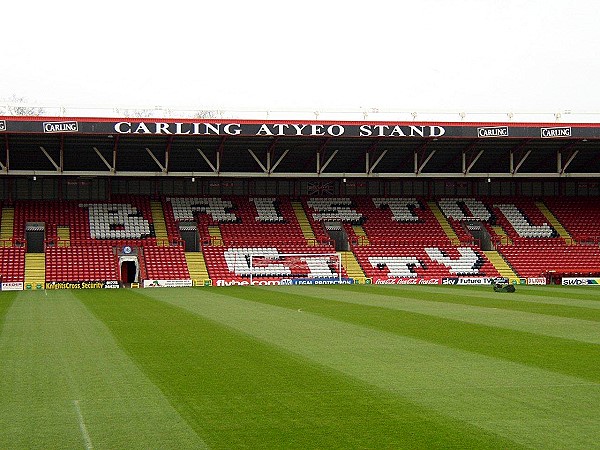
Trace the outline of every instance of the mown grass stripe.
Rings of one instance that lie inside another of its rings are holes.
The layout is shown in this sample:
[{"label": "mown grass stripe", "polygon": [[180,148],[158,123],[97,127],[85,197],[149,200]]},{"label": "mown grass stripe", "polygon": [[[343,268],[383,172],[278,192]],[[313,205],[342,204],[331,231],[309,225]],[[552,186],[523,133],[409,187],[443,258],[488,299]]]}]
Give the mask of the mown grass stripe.
[{"label": "mown grass stripe", "polygon": [[[444,301],[432,302],[419,298],[386,296],[382,295],[368,295],[368,287],[361,291],[351,291],[343,289],[331,289],[327,287],[312,286],[304,289],[303,293],[311,297],[360,305],[378,307],[415,313],[463,322],[495,327],[560,338],[595,344],[600,344],[600,326],[597,322],[554,316],[540,317],[539,313],[530,313],[492,307],[442,302]],[[286,292],[290,292],[284,287],[270,287],[264,289]],[[482,296],[495,294],[482,293]]]},{"label": "mown grass stripe", "polygon": [[[267,343],[249,335],[232,323],[224,324],[158,300],[175,297],[191,306],[198,304],[197,290],[148,290],[156,299],[132,292],[118,295],[112,292],[93,293],[77,292],[78,296],[90,310],[108,326],[121,345],[170,399],[172,403],[209,445],[218,448],[477,448],[513,448],[517,444],[487,431],[449,418],[422,407],[333,370],[321,364],[278,347],[275,342]],[[327,348],[327,340],[322,336],[315,336],[321,348]],[[261,315],[256,326],[269,328]]]},{"label": "mown grass stripe", "polygon": [[[593,344],[517,331],[431,316],[426,314],[395,310],[372,306],[351,304],[333,299],[324,300],[310,296],[311,288],[300,291],[296,288],[258,288],[248,289],[236,287],[229,287],[226,293],[232,297],[295,310],[299,309],[333,319],[413,338],[479,354],[566,374],[595,382],[600,382],[600,346]],[[368,285],[360,292],[369,295]],[[408,297],[410,291],[402,293]],[[354,288],[349,292],[357,292]]]},{"label": "mown grass stripe", "polygon": [[17,297],[17,291],[3,291],[5,292],[0,291],[0,333],[1,333],[5,318],[8,311],[13,303]]},{"label": "mown grass stripe", "polygon": [[[416,298],[427,301],[452,303],[488,307],[548,315],[600,322],[600,309],[596,308],[596,302],[586,302],[584,307],[579,301],[578,306],[568,304],[568,300],[564,299],[559,303],[545,302],[535,302],[527,301],[528,297],[518,292],[513,294],[501,293],[494,293],[490,287],[483,288],[471,286],[467,287],[457,286],[379,286],[349,285],[346,290],[358,292],[363,292],[367,295],[377,295],[392,296],[400,298]],[[332,290],[347,288],[339,286],[332,285],[327,287]]]},{"label": "mown grass stripe", "polygon": [[595,302],[596,304],[600,304],[600,286],[568,286],[552,285],[530,286],[520,286],[522,285],[516,287],[524,291],[529,296],[536,297],[548,298],[552,300],[568,299],[568,301],[578,300],[579,299],[585,302]]},{"label": "mown grass stripe", "polygon": [[[169,448],[175,441],[178,448],[196,449],[206,447],[194,431],[189,428],[160,392],[119,348],[106,328],[68,291],[50,291],[47,296],[42,292],[21,292],[8,312],[0,339],[0,442],[0,448],[84,448],[84,444],[93,443],[94,448],[126,448],[130,449]],[[79,411],[85,419],[85,432],[82,439],[82,418],[77,415]],[[79,410],[73,407],[76,400]]]},{"label": "mown grass stripe", "polygon": [[600,441],[600,429],[596,426],[600,408],[600,384],[538,368],[480,355],[325,317],[291,307],[296,300],[280,293],[280,303],[290,303],[286,308],[235,298],[238,291],[253,291],[256,296],[264,296],[264,289],[233,288],[184,290],[175,294],[154,290],[145,290],[143,294],[174,305],[234,328],[256,338],[348,375],[406,398],[418,404],[509,438],[523,445],[540,448],[590,448]]}]

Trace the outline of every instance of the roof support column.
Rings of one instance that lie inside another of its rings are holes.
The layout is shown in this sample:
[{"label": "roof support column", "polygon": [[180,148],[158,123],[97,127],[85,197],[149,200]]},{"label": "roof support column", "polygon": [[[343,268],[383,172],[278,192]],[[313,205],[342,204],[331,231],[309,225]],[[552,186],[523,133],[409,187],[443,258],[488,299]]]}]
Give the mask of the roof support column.
[{"label": "roof support column", "polygon": [[514,166],[514,152],[512,151],[511,150],[510,157],[511,174],[515,175],[518,171],[522,165],[531,153],[531,150],[528,150],[523,156],[520,160],[516,166]]},{"label": "roof support column", "polygon": [[[561,176],[565,174],[566,170],[571,163],[578,154],[580,150],[572,150],[577,143],[578,142],[572,142],[560,148],[557,152],[557,171]],[[567,155],[566,154],[570,152],[567,160],[563,165],[563,154]]]},{"label": "roof support column", "polygon": [[171,136],[168,139],[167,144],[165,150],[165,173],[167,173],[169,169],[169,156],[172,144],[174,138],[175,137]]},{"label": "roof support column", "polygon": [[114,167],[111,166],[101,153],[96,147],[93,147],[93,149],[105,165],[111,173],[114,173]]},{"label": "roof support column", "polygon": [[202,157],[209,166],[214,173],[218,173],[218,171],[217,169],[212,163],[201,149],[197,148],[197,150]]},{"label": "roof support column", "polygon": [[[253,150],[249,149],[248,150],[248,151],[260,167],[264,173],[267,173],[268,171],[267,169],[256,155]],[[267,154],[267,165],[269,164],[268,159],[268,151]]]},{"label": "roof support column", "polygon": [[8,136],[9,135],[5,134],[5,140],[4,138],[5,144],[5,153],[6,155],[5,164],[0,163],[0,167],[3,173],[8,173],[9,167],[9,155],[10,157],[9,147]]},{"label": "roof support column", "polygon": [[271,168],[270,167],[269,173],[274,173],[274,172],[277,167],[283,160],[289,152],[289,149],[286,149],[276,162],[275,162]]},{"label": "roof support column", "polygon": [[147,146],[145,149],[149,155],[154,161],[164,174],[165,172],[166,174],[166,167],[161,164],[160,162],[153,153]]},{"label": "roof support column", "polygon": [[[322,143],[317,151],[316,158],[316,174],[319,175],[321,174],[325,167],[322,164],[322,159],[324,158],[324,154],[326,146],[330,138],[326,138]],[[331,157],[326,164],[327,164],[331,161],[332,157]],[[333,154],[337,153],[337,151]]]},{"label": "roof support column", "polygon": [[431,151],[421,164],[419,164],[419,152],[422,158],[424,156],[427,148],[427,142],[426,142],[416,149],[415,148],[414,157],[414,171],[415,175],[420,175],[427,164],[437,151],[435,149]]},{"label": "roof support column", "polygon": [[62,173],[64,169],[64,135],[61,135],[60,146],[60,151],[59,160],[60,170],[58,170]]},{"label": "roof support column", "polygon": [[113,175],[116,171],[117,153],[119,141],[119,135],[117,135],[115,139],[114,145],[113,148],[113,161],[111,173],[112,171]]},{"label": "roof support column", "polygon": [[557,152],[558,164],[558,172],[562,175],[564,175],[568,167],[577,155],[578,155],[579,151],[577,150],[573,152],[572,152],[567,161],[562,166],[562,153],[561,151]]},{"label": "roof support column", "polygon": [[57,172],[61,172],[60,167],[54,160],[51,156],[46,150],[43,146],[41,146],[39,147],[44,154],[51,163],[55,168]]}]

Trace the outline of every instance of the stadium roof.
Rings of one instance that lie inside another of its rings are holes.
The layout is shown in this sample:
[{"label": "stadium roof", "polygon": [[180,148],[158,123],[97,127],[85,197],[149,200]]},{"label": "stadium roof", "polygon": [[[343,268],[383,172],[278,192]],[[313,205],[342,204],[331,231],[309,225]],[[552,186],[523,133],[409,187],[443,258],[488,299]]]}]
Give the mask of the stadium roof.
[{"label": "stadium roof", "polygon": [[328,121],[266,121],[246,120],[30,117],[12,116],[0,119],[0,174],[17,176],[31,175],[62,176],[193,177],[356,178],[556,178],[565,177],[594,178],[600,176],[600,124],[416,122]]}]

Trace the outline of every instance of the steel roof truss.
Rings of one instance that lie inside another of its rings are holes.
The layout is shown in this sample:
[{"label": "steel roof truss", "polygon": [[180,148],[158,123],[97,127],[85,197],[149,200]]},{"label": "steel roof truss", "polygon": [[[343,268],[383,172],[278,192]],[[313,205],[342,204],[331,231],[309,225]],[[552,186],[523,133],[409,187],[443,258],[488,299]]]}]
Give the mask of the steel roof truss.
[{"label": "steel roof truss", "polygon": [[163,173],[167,173],[166,167],[162,165],[151,150],[147,147],[145,148],[147,152],[154,161],[156,163]]},{"label": "steel roof truss", "polygon": [[39,147],[44,154],[51,163],[55,168],[57,172],[60,172],[60,166],[55,162],[51,156],[46,150],[43,146],[41,146]]},{"label": "steel roof truss", "polygon": [[8,174],[9,169],[10,153],[9,149],[9,145],[8,134],[5,134],[5,145],[6,155],[5,166],[3,163],[2,167],[2,171],[3,171]]},{"label": "steel roof truss", "polygon": [[[384,149],[380,155],[371,166],[370,169],[367,164],[367,173],[372,174],[374,170],[386,154],[388,152],[387,148],[385,151]],[[367,158],[369,157],[369,153],[367,153]]]},{"label": "steel roof truss", "polygon": [[515,167],[514,162],[514,153],[515,152],[511,151],[510,156],[510,172],[513,174],[517,174],[518,171],[525,161],[529,156],[531,154],[531,150],[528,150],[523,156]]},{"label": "steel roof truss", "polygon": [[[256,155],[253,150],[249,149],[248,150],[248,151],[263,171],[263,172],[268,173],[268,169],[265,166]],[[267,165],[270,165],[269,152],[267,152]]]},{"label": "steel roof truss", "polygon": [[558,171],[560,174],[564,174],[571,163],[578,154],[580,150],[574,150],[569,157],[566,162],[562,166],[562,152],[558,150],[557,155]]},{"label": "steel roof truss", "polygon": [[339,150],[335,150],[330,156],[320,169],[319,174],[323,173],[323,172],[336,155],[337,154]]},{"label": "steel roof truss", "polygon": [[106,166],[111,173],[114,173],[114,167],[112,167],[101,153],[97,148],[98,147],[93,147],[93,149],[102,161]]},{"label": "steel roof truss", "polygon": [[463,154],[463,172],[464,174],[468,174],[479,159],[483,154],[485,150],[481,149],[478,153],[472,160],[469,164],[468,167],[464,167],[466,166],[466,160],[464,152]]},{"label": "steel roof truss", "polygon": [[218,171],[216,167],[212,163],[201,149],[197,148],[197,150],[202,157],[209,166],[212,169],[213,173],[218,173]]},{"label": "steel roof truss", "polygon": [[415,174],[420,175],[427,164],[429,162],[436,152],[434,148],[425,159],[419,167],[418,162],[418,154],[415,150]]},{"label": "steel roof truss", "polygon": [[283,160],[289,152],[289,149],[286,149],[276,162],[273,165],[269,170],[269,173],[274,173],[274,172],[277,167]]}]

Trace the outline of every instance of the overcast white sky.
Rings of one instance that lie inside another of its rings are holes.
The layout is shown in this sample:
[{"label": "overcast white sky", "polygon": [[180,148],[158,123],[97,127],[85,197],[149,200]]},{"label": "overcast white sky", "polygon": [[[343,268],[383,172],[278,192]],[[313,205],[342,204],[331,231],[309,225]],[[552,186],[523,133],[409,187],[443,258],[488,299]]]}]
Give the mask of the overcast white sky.
[{"label": "overcast white sky", "polygon": [[0,37],[0,100],[15,94],[41,104],[122,107],[158,105],[196,109],[353,110],[376,108],[403,111],[435,111],[598,112],[600,108],[600,9],[596,0],[511,0],[313,1],[104,1],[8,1],[0,6],[1,22]]}]

